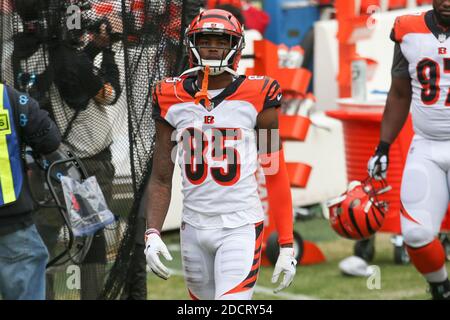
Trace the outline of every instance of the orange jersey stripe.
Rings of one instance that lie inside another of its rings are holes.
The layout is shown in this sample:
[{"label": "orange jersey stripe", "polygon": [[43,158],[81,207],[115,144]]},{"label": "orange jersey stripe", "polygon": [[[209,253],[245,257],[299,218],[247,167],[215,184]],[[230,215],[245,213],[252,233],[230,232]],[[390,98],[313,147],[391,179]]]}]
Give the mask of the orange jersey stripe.
[{"label": "orange jersey stripe", "polygon": [[402,42],[404,36],[411,33],[419,33],[426,34],[431,32],[427,26],[425,20],[425,16],[426,12],[419,15],[406,15],[398,17],[397,18],[394,25],[394,40],[398,42]]},{"label": "orange jersey stripe", "polygon": [[172,106],[176,104],[185,102],[194,101],[194,98],[187,93],[183,87],[183,80],[176,78],[168,78],[158,82],[155,87],[154,95],[155,95],[161,111],[161,115],[164,119],[167,113]]}]

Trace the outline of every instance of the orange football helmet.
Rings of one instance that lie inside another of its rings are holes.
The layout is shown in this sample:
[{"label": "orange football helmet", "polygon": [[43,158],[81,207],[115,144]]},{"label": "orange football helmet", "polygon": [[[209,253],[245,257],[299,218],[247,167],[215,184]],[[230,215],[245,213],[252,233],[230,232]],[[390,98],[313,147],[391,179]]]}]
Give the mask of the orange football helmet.
[{"label": "orange football helmet", "polygon": [[330,213],[329,220],[332,227],[340,236],[350,239],[357,240],[366,239],[370,237],[379,230],[382,226],[386,216],[388,203],[378,200],[377,196],[392,189],[385,180],[381,180],[381,187],[376,187],[371,177],[363,181],[354,181],[350,182],[347,191],[337,198],[328,201],[327,205]]},{"label": "orange football helmet", "polygon": [[[185,45],[187,49],[189,58],[190,69],[182,73],[184,74],[199,70],[204,70],[207,64],[210,68],[209,75],[217,75],[226,71],[237,76],[236,70],[243,50],[245,46],[244,35],[244,30],[240,23],[232,14],[227,11],[218,9],[210,9],[202,12],[196,17],[195,17],[186,30],[185,37]],[[230,41],[230,49],[228,53],[219,60],[210,60],[202,59],[200,55],[197,39],[200,34],[215,34],[229,37]]]}]

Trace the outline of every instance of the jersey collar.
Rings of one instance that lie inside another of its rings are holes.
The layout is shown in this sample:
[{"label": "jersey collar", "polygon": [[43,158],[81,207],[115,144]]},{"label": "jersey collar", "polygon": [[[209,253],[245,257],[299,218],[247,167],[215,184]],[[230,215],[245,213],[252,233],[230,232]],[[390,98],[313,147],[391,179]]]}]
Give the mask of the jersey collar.
[{"label": "jersey collar", "polygon": [[440,26],[438,24],[434,16],[433,10],[429,10],[425,15],[425,22],[430,31],[431,31],[438,41],[442,43],[445,42],[450,35],[450,27],[445,30]]},{"label": "jersey collar", "polygon": [[[234,81],[230,84],[218,95],[210,100],[212,105],[212,110],[217,106],[227,97],[231,95],[236,92],[239,87],[245,79],[245,76],[241,75]],[[183,88],[188,94],[194,98],[196,93],[200,90],[196,84],[197,75],[193,75],[187,77],[183,83]],[[206,108],[202,100],[200,103]]]}]

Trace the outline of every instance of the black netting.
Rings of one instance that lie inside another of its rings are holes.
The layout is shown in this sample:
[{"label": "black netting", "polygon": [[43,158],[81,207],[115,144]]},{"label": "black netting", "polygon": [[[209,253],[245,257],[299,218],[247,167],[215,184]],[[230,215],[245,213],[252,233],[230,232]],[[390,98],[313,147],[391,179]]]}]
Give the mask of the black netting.
[{"label": "black netting", "polygon": [[[68,231],[58,210],[47,207],[54,204],[37,173],[30,179],[35,196],[41,205],[36,217],[38,228],[51,254],[51,259],[63,255],[47,272],[48,299],[60,299],[131,298],[133,290],[145,296],[145,259],[143,252],[144,215],[139,209],[144,187],[150,173],[153,148],[154,124],[151,118],[151,86],[163,77],[177,75],[185,66],[182,42],[184,27],[198,12],[203,0],[119,0],[113,1],[89,0],[0,0],[1,15],[0,28],[2,45],[1,56],[1,81],[28,93],[40,102],[41,106],[54,118],[63,136],[64,145],[81,159],[89,174],[96,176],[111,210],[115,215],[116,221],[93,236],[77,239],[68,254],[64,254],[69,244]],[[82,264],[73,263],[84,256]]]}]

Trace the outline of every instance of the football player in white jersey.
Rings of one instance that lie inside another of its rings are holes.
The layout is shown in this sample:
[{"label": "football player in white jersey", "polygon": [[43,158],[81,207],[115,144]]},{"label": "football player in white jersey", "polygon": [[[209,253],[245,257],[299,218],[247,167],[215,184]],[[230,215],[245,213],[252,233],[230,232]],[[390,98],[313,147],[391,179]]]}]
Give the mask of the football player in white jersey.
[{"label": "football player in white jersey", "polygon": [[392,69],[392,82],[382,120],[380,142],[374,154],[368,162],[368,171],[371,176],[380,179],[386,177],[389,151],[391,145],[398,135],[406,120],[411,109],[414,130],[415,134],[410,147],[403,174],[401,189],[401,228],[407,250],[413,264],[429,283],[433,299],[450,299],[450,285],[445,264],[445,252],[437,236],[446,213],[449,201],[450,179],[450,21],[450,0],[433,0],[433,10],[421,14],[400,16],[396,20],[390,38],[396,43]]},{"label": "football player in white jersey", "polygon": [[260,266],[264,216],[257,190],[256,172],[260,163],[265,175],[269,201],[275,199],[276,205],[271,206],[279,235],[280,253],[271,282],[277,282],[281,274],[282,280],[275,293],[290,285],[296,272],[296,262],[293,247],[293,223],[292,202],[288,177],[278,133],[278,109],[282,95],[278,81],[262,76],[239,76],[236,71],[244,43],[243,28],[232,14],[224,10],[212,9],[200,13],[192,22],[186,32],[186,44],[189,55],[191,68],[183,73],[180,77],[163,80],[156,85],[153,95],[153,115],[156,125],[156,143],[152,173],[149,184],[146,209],[147,218],[146,245],[145,253],[148,265],[155,274],[164,279],[168,278],[170,273],[160,260],[160,255],[171,261],[171,256],[159,235],[170,203],[172,177],[175,159],[171,156],[173,147],[177,144],[178,160],[182,172],[184,201],[180,234],[183,269],[189,294],[194,299],[251,299]]}]

